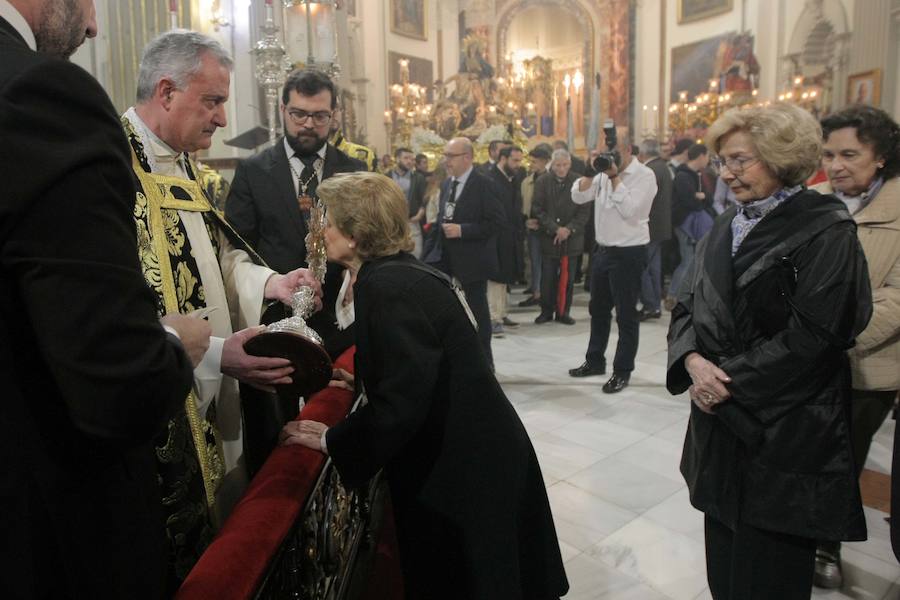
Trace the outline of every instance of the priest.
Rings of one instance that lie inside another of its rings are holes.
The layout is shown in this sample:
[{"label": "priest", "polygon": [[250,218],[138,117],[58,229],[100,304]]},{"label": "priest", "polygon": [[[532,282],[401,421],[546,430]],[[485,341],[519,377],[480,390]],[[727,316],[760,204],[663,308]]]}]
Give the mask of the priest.
[{"label": "priest", "polygon": [[218,42],[194,31],[174,30],[159,35],[145,49],[139,69],[136,105],[125,112],[122,122],[131,147],[133,168],[139,185],[134,210],[139,254],[147,284],[156,292],[160,313],[198,313],[209,320],[214,334],[205,360],[195,369],[193,391],[156,446],[170,545],[170,586],[174,588],[191,567],[247,484],[242,443],[241,411],[237,380],[265,389],[290,381],[292,369],[287,359],[251,357],[244,352],[243,344],[262,330],[257,326],[267,300],[287,302],[297,285],[318,285],[305,268],[282,275],[273,272],[237,235],[211,203],[198,182],[196,165],[189,154],[209,147],[215,130],[226,125],[225,104],[228,98],[232,59]]}]

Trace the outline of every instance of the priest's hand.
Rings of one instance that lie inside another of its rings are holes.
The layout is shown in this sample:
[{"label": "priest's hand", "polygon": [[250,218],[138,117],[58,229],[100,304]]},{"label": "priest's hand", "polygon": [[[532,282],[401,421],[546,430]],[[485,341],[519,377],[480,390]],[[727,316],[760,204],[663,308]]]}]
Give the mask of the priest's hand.
[{"label": "priest's hand", "polygon": [[202,360],[209,347],[211,327],[207,320],[175,313],[163,316],[160,320],[161,325],[170,327],[176,331],[182,345],[195,369]]},{"label": "priest's hand", "polygon": [[279,441],[280,445],[299,445],[307,447],[317,451],[325,451],[322,447],[322,438],[328,427],[324,424],[316,421],[306,420],[288,422],[279,434]]},{"label": "priest's hand", "polygon": [[253,387],[270,392],[275,392],[275,385],[292,383],[291,374],[294,370],[289,360],[281,358],[250,356],[244,350],[245,342],[266,330],[264,326],[243,329],[235,333],[224,341],[221,360],[221,372]]},{"label": "priest's hand", "polygon": [[298,268],[283,275],[277,274],[270,276],[266,283],[264,295],[266,299],[278,300],[289,306],[291,305],[291,298],[293,294],[299,287],[304,286],[311,287],[315,293],[316,310],[321,309],[322,288],[319,282],[307,268]]}]

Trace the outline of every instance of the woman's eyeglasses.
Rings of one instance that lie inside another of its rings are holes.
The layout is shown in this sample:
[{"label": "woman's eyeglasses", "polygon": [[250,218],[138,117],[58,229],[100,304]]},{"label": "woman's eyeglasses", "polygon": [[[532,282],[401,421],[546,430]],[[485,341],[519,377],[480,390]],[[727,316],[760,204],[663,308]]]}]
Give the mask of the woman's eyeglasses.
[{"label": "woman's eyeglasses", "polygon": [[728,168],[729,171],[734,174],[740,174],[744,172],[746,168],[759,161],[759,158],[755,157],[734,157],[730,158],[714,157],[710,162],[716,170],[721,172],[723,168]]}]

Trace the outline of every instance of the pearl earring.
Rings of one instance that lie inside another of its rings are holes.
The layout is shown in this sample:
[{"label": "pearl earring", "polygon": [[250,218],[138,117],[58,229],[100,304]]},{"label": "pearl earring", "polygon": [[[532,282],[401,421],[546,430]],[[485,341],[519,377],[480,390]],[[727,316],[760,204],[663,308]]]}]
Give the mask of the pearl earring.
[{"label": "pearl earring", "polygon": [[348,245],[350,249],[355,248],[355,243],[353,242],[349,242]]}]

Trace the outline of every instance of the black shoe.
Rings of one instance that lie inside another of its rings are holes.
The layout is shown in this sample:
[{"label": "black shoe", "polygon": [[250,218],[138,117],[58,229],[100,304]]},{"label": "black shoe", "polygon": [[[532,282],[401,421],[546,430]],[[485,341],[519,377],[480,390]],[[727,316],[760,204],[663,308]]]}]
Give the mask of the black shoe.
[{"label": "black shoe", "polygon": [[584,377],[596,375],[603,375],[606,373],[605,364],[594,366],[589,365],[586,361],[580,366],[568,371],[569,375],[573,377]]},{"label": "black shoe", "polygon": [[638,319],[642,322],[651,319],[661,319],[661,311],[658,310],[654,311],[641,310],[639,314]]},{"label": "black shoe", "polygon": [[525,289],[520,293],[527,295],[532,295],[534,294],[534,290],[530,287]]},{"label": "black shoe", "polygon": [[603,385],[602,390],[605,393],[617,393],[624,389],[629,383],[630,375],[627,373],[616,373],[614,372],[611,378]]},{"label": "black shoe", "polygon": [[552,320],[552,314],[542,312],[539,316],[535,318],[534,323],[537,324],[543,324],[548,322]]},{"label": "black shoe", "polygon": [[840,543],[827,542],[823,543],[820,542],[817,546],[815,557],[814,577],[813,584],[817,587],[827,589],[837,589],[841,587],[843,583],[843,579],[840,555]]},{"label": "black shoe", "polygon": [[536,298],[532,296],[524,300],[517,303],[517,307],[529,307],[536,306],[540,305],[540,298]]},{"label": "black shoe", "polygon": [[507,317],[503,317],[502,322],[502,323],[504,327],[515,328],[519,326],[518,322],[513,321]]},{"label": "black shoe", "polygon": [[567,315],[559,315],[554,319],[558,322],[567,325],[574,325],[576,322],[571,316]]}]

